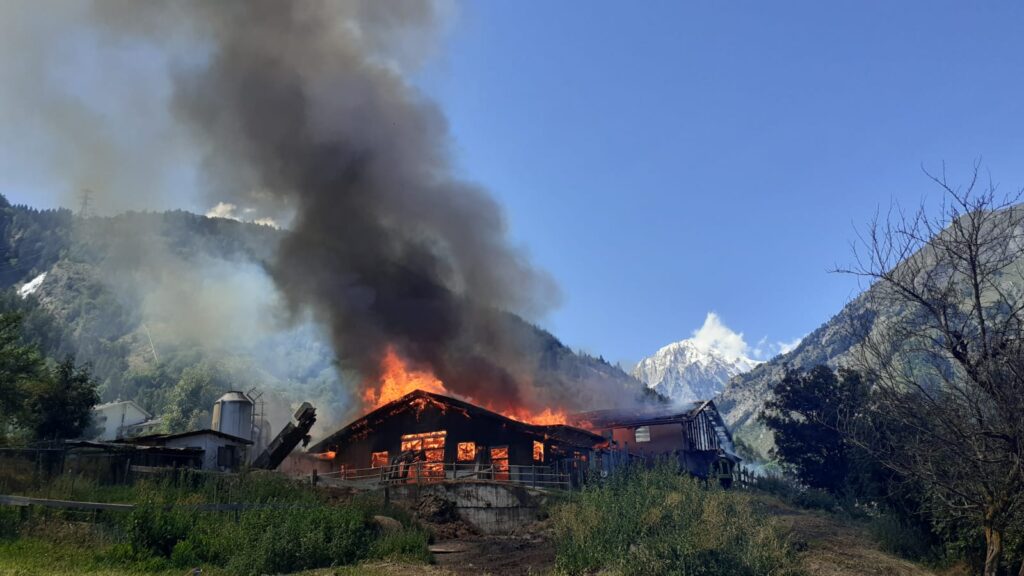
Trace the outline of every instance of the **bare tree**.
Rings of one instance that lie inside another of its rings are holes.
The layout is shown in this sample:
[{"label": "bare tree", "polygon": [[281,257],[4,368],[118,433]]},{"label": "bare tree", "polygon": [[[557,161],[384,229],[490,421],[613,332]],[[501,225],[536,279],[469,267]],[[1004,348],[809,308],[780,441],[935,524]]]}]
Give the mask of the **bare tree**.
[{"label": "bare tree", "polygon": [[996,576],[1002,561],[1004,536],[1024,506],[1024,207],[1016,206],[1021,195],[998,195],[995,184],[979,182],[979,167],[976,163],[971,180],[962,188],[951,185],[943,173],[928,176],[944,190],[944,200],[936,214],[929,214],[925,205],[910,214],[895,207],[884,219],[876,217],[854,248],[855,265],[841,271],[870,279],[872,305],[880,312],[853,353],[854,366],[875,383],[871,417],[891,422],[893,426],[852,427],[854,435],[888,467],[926,487],[925,500],[938,516],[970,523],[983,531],[986,544],[984,576]]}]

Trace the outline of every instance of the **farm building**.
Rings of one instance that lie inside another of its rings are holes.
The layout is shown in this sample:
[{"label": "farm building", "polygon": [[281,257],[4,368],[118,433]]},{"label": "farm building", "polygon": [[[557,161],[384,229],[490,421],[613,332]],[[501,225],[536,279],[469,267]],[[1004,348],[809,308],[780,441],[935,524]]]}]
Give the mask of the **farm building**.
[{"label": "farm building", "polygon": [[247,449],[254,443],[250,440],[215,430],[207,429],[174,434],[157,434],[129,439],[124,441],[137,446],[163,447],[170,449],[191,449],[202,455],[201,465],[203,470],[214,470],[231,471],[236,470],[247,461]]},{"label": "farm building", "polygon": [[[579,425],[603,436],[609,443],[603,455],[621,455],[628,459],[640,459],[650,463],[665,457],[676,458],[681,468],[696,476],[704,478],[716,476],[727,482],[740,458],[736,455],[732,437],[713,401],[701,401],[683,409],[655,411],[605,410],[576,415],[574,419]],[[623,458],[614,459],[603,468],[614,468]]]},{"label": "farm building", "polygon": [[399,481],[470,478],[540,485],[556,478],[570,479],[573,471],[581,471],[596,445],[604,441],[601,437],[585,430],[565,425],[534,425],[520,422],[466,402],[438,394],[417,390],[369,413],[311,447],[309,451],[318,458],[317,471],[336,475],[343,479],[383,477]]},{"label": "farm building", "polygon": [[160,419],[154,419],[152,415],[135,402],[130,400],[124,401],[120,400],[98,405],[92,409],[93,426],[96,430],[93,440],[106,442],[149,433],[155,430],[161,423]]}]

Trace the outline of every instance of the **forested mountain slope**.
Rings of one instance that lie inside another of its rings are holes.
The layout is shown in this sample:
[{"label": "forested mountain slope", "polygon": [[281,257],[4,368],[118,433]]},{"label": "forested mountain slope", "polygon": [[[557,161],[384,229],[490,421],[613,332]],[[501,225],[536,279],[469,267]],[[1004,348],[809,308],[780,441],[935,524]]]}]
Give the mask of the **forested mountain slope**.
[{"label": "forested mountain slope", "polygon": [[773,387],[781,380],[787,366],[794,368],[809,368],[822,364],[838,367],[858,342],[854,335],[870,329],[879,314],[866,291],[850,302],[837,314],[805,337],[793,350],[758,365],[750,371],[733,377],[716,400],[726,420],[734,428],[734,434],[741,445],[745,445],[754,455],[766,457],[773,444],[770,433],[758,420],[758,416],[771,395]]},{"label": "forested mountain slope", "polygon": [[[317,404],[322,426],[333,426],[352,415],[351,375],[339,374],[333,350],[316,323],[307,317],[288,315],[263,267],[272,257],[282,233],[272,227],[180,212],[130,213],[112,217],[79,218],[67,210],[45,211],[10,205],[0,195],[0,310],[23,312],[27,335],[54,358],[69,356],[92,364],[104,399],[135,399],[153,413],[166,416],[171,427],[182,428],[206,423],[213,400],[225,390],[256,388],[264,392],[271,423],[279,428],[294,403],[309,399]],[[537,382],[583,388],[596,381],[603,390],[619,390],[625,399],[645,394],[642,383],[601,359],[573,352],[549,333],[507,313],[503,319],[507,332],[525,341]]]}]

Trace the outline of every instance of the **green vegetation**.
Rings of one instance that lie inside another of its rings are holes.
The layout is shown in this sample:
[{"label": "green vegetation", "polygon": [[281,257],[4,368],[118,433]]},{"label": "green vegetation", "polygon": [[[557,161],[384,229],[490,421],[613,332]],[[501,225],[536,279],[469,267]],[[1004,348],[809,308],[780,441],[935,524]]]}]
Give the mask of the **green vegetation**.
[{"label": "green vegetation", "polygon": [[666,463],[654,470],[633,469],[597,485],[586,488],[570,502],[556,507],[553,512],[557,550],[557,570],[572,575],[598,572],[627,575],[778,575],[795,573],[793,555],[783,532],[759,511],[750,496],[741,492],[704,487],[698,480],[682,475]]},{"label": "green vegetation", "polygon": [[87,367],[77,367],[71,357],[59,363],[45,360],[37,346],[25,342],[22,332],[22,317],[17,314],[0,314],[0,442],[9,436],[37,439],[51,439],[76,437],[89,426],[91,419],[91,408],[99,399],[95,384]]},{"label": "green vegetation", "polygon": [[[27,516],[18,510],[0,507],[0,572],[9,568],[20,573],[46,573],[43,568],[70,573],[179,573],[193,567],[203,567],[204,573],[243,574],[288,573],[314,568],[351,565],[370,560],[429,562],[428,533],[406,520],[403,528],[385,533],[372,521],[375,514],[403,517],[371,500],[332,501],[305,485],[275,475],[252,473],[236,477],[184,472],[159,480],[140,481],[133,486],[103,487],[79,478],[63,477],[43,490],[52,497],[137,504],[131,512],[104,512],[96,514],[66,510],[33,509]],[[198,505],[240,503],[254,506],[240,511],[205,511]]]},{"label": "green vegetation", "polygon": [[[131,399],[166,423],[167,431],[176,432],[208,425],[212,400],[231,388],[259,388],[267,405],[287,407],[307,400],[324,409],[351,405],[350,389],[340,385],[336,353],[318,327],[308,322],[286,328],[274,312],[276,292],[267,273],[283,232],[273,228],[175,211],[160,213],[128,213],[112,217],[78,218],[66,210],[46,211],[11,205],[0,195],[0,312],[22,315],[24,339],[53,359],[72,357],[91,366],[102,400]],[[606,394],[610,391],[655,402],[662,399],[619,368],[599,358],[571,350],[551,334],[511,314],[501,313],[495,320],[512,341],[523,343],[523,352],[538,371],[536,380],[582,393]],[[36,297],[20,298],[13,289],[44,272],[48,275]]]},{"label": "green vegetation", "polygon": [[773,453],[787,472],[792,473],[808,487],[826,491],[837,496],[849,492],[852,472],[859,454],[856,447],[840,431],[845,418],[858,414],[866,396],[868,388],[858,373],[850,370],[840,370],[838,374],[824,365],[808,370],[787,369],[784,377],[775,388],[774,397],[768,401],[762,419],[774,433],[776,447]]}]

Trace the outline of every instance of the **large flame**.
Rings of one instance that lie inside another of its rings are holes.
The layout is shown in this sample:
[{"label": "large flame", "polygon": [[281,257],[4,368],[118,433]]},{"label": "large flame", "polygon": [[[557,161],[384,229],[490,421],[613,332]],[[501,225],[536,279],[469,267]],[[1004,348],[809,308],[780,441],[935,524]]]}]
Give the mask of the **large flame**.
[{"label": "large flame", "polygon": [[429,372],[409,370],[402,359],[393,348],[389,347],[381,363],[381,375],[378,387],[368,386],[364,392],[363,399],[368,406],[375,408],[398,399],[411,392],[418,390],[442,394],[449,394],[442,382]]},{"label": "large flame", "polygon": [[[393,347],[389,347],[381,363],[381,376],[376,386],[368,384],[363,394],[363,400],[370,409],[376,408],[400,398],[413,391],[420,390],[450,396],[459,396],[446,389],[445,385],[431,371],[411,370]],[[564,410],[547,408],[537,413],[521,406],[512,408],[496,407],[495,403],[485,398],[466,398],[471,402],[515,420],[532,424],[543,425],[563,424],[567,422],[567,414]]]}]

